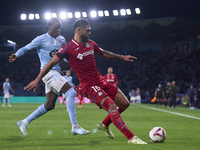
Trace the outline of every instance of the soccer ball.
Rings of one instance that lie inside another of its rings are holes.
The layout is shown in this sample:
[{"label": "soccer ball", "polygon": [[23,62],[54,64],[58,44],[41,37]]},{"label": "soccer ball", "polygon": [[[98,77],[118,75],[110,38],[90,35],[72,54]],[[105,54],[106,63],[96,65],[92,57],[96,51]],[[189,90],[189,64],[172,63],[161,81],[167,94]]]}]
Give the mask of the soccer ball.
[{"label": "soccer ball", "polygon": [[161,127],[155,127],[152,129],[151,130],[149,133],[149,137],[152,142],[157,143],[163,143],[165,141],[166,137],[166,131]]}]

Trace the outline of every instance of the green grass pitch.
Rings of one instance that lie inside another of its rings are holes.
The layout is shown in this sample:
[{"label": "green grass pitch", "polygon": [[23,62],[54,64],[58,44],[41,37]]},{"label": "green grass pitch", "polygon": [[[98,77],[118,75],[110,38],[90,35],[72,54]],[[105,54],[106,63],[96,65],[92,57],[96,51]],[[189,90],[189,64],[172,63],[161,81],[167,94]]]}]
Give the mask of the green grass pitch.
[{"label": "green grass pitch", "polygon": [[[71,125],[65,105],[56,104],[56,109],[53,110],[33,121],[28,125],[27,132],[27,137],[23,137],[16,124],[19,120],[23,119],[36,109],[41,104],[15,104],[13,103],[11,108],[0,108],[0,149],[3,150],[66,150],[137,150],[196,150],[200,148],[200,120],[159,111],[143,107],[142,106],[157,107],[153,105],[144,104],[140,105],[131,105],[122,115],[122,117],[132,132],[148,143],[147,145],[143,145],[127,144],[127,140],[124,135],[119,132],[115,126],[111,125],[110,128],[115,135],[115,139],[110,139],[105,136],[104,132],[96,130],[96,124],[103,120],[106,116],[108,112],[101,110],[94,104],[85,104],[83,109],[76,108],[78,121],[81,127],[91,131],[89,135],[82,136],[78,135],[71,135]],[[167,137],[164,143],[152,143],[148,136],[150,129],[156,126],[162,126],[166,131]],[[200,118],[200,110],[190,110],[187,108],[178,107],[174,109],[165,108],[161,106],[159,109],[168,110],[168,111],[175,112]]]}]

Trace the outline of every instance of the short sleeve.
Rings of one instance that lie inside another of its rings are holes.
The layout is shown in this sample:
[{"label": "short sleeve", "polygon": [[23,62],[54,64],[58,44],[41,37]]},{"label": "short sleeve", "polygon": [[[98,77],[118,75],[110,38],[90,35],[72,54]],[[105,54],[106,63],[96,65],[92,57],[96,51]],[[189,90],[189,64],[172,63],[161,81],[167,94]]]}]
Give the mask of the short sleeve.
[{"label": "short sleeve", "polygon": [[54,54],[61,60],[64,58],[63,53],[63,47],[58,51],[58,53]]},{"label": "short sleeve", "polygon": [[58,52],[57,54],[56,52],[56,56],[61,60],[65,59],[63,60],[66,62],[68,62],[66,57],[65,57],[67,49],[68,46],[63,46]]},{"label": "short sleeve", "polygon": [[93,41],[94,51],[94,53],[98,53],[100,50],[99,46]]}]

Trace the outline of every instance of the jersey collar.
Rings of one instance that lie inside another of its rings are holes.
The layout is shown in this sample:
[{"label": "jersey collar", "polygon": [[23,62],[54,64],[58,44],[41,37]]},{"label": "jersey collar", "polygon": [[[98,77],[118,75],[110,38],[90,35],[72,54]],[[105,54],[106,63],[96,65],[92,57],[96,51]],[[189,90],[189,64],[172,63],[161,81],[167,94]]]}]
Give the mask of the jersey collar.
[{"label": "jersey collar", "polygon": [[46,35],[51,38],[57,39],[58,37],[55,38],[53,37],[47,32]]},{"label": "jersey collar", "polygon": [[82,47],[86,45],[86,41],[85,43],[81,43],[77,42],[74,38],[72,38],[72,42],[78,46]]}]

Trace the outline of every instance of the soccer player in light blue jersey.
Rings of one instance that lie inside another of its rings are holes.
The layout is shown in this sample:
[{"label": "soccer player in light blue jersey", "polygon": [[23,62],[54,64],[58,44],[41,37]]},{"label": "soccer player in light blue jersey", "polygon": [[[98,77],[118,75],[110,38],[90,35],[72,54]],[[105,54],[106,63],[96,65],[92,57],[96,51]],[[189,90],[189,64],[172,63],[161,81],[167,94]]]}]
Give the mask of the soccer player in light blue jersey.
[{"label": "soccer player in light blue jersey", "polygon": [[[55,108],[55,105],[59,92],[64,93],[67,97],[67,102],[68,100],[67,107],[72,126],[72,131],[71,129],[72,134],[76,135],[77,134],[82,135],[90,133],[90,132],[84,129],[79,126],[76,117],[75,99],[76,93],[72,86],[71,86],[63,76],[61,76],[60,71],[59,63],[58,63],[49,71],[43,79],[44,84],[45,82],[46,103],[40,106],[31,114],[26,118],[23,120],[17,122],[17,124],[23,136],[27,135],[26,131],[27,127],[28,124],[35,119],[43,115],[49,111]],[[48,28],[48,32],[35,38],[31,43],[21,48],[14,54],[12,54],[9,58],[9,62],[13,62],[18,58],[23,55],[27,52],[36,48],[40,60],[41,66],[41,70],[51,59],[58,51],[60,48],[66,44],[66,41],[64,37],[60,35],[61,29],[61,22],[58,18],[53,18],[48,21],[47,26]]]},{"label": "soccer player in light blue jersey", "polygon": [[[67,69],[66,74],[67,75],[63,76],[69,83],[72,87],[74,86],[72,81],[73,79],[72,75],[71,77],[71,72],[72,71],[68,70]],[[64,102],[66,99],[67,98],[65,94],[62,93],[62,95],[63,99],[62,104],[64,104]],[[67,106],[67,103],[66,104]]]},{"label": "soccer player in light blue jersey", "polygon": [[4,95],[4,99],[2,107],[5,107],[6,100],[7,98],[8,103],[8,107],[11,107],[10,102],[10,95],[9,90],[12,90],[13,94],[14,92],[14,91],[11,87],[9,82],[9,78],[6,78],[6,80],[3,84]]}]

